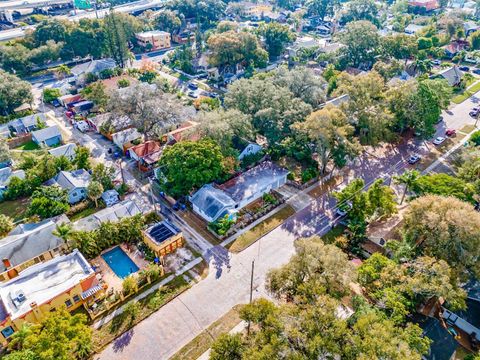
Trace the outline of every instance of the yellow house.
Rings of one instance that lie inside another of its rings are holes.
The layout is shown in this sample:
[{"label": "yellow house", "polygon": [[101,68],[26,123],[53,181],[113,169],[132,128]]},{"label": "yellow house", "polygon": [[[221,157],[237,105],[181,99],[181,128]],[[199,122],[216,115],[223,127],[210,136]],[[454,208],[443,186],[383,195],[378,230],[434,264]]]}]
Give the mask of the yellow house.
[{"label": "yellow house", "polygon": [[165,220],[160,222],[153,225],[143,232],[145,242],[154,253],[159,257],[164,256],[174,251],[178,248],[183,246],[184,242],[183,236],[180,230],[168,221]]},{"label": "yellow house", "polygon": [[103,288],[98,282],[93,269],[81,253],[76,248],[71,254],[58,256],[48,261],[34,265],[19,273],[17,277],[0,284],[0,345],[5,346],[13,333],[21,328],[24,323],[36,323],[42,320],[45,314],[64,305],[71,312],[84,304],[92,301],[103,294]]},{"label": "yellow house", "polygon": [[18,273],[35,264],[49,260],[63,252],[67,248],[65,243],[60,237],[53,235],[58,224],[69,223],[69,219],[63,214],[54,218],[49,219],[36,223],[29,223],[19,225],[10,232],[7,236],[0,240],[0,281],[6,281],[15,277]]},{"label": "yellow house", "polygon": [[153,50],[162,49],[171,47],[171,37],[168,32],[155,30],[156,31],[148,31],[139,33],[135,35],[136,38],[139,45],[144,48],[150,46],[150,49]]}]

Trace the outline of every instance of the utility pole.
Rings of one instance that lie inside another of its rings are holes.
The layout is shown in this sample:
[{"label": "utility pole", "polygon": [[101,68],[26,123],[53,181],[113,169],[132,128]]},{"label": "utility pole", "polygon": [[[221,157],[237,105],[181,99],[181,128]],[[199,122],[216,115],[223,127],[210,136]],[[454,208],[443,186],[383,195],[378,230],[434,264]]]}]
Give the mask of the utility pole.
[{"label": "utility pole", "polygon": [[[250,289],[250,293],[249,304],[253,303],[252,302],[253,292],[253,288],[254,270],[254,260],[252,260],[251,276]],[[248,321],[247,330],[247,336],[251,335],[250,334],[250,321]]]},{"label": "utility pole", "polygon": [[125,183],[124,174],[123,172],[122,161],[120,158],[118,162],[119,163],[122,180],[122,183],[126,184]]}]

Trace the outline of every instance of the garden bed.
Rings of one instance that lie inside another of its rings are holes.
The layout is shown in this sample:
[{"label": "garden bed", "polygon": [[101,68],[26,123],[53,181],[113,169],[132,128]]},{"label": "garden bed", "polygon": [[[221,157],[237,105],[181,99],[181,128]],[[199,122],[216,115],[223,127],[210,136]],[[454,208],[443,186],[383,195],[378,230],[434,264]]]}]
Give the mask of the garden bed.
[{"label": "garden bed", "polygon": [[[271,212],[276,208],[285,202],[285,201],[281,195],[275,191],[271,191],[270,193],[266,193],[262,197],[247,205],[247,206],[240,210],[237,216],[236,222],[225,219],[219,219],[217,222],[209,224],[208,229],[213,235],[221,240],[233,235],[253,222]],[[220,228],[221,232],[218,231]]]},{"label": "garden bed", "polygon": [[158,290],[154,292],[138,302],[138,311],[134,319],[127,311],[120,314],[98,329],[93,329],[93,351],[97,353],[103,349],[107,345],[118,337],[155,312],[186,290],[191,286],[180,275]]}]

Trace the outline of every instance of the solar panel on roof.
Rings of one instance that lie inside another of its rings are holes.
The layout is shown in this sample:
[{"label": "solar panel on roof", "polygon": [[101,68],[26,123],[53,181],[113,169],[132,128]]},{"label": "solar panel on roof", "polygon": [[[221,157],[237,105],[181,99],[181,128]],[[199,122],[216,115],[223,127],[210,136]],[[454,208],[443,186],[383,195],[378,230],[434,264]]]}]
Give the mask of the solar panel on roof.
[{"label": "solar panel on roof", "polygon": [[176,234],[168,227],[165,224],[161,223],[152,228],[149,233],[149,234],[156,242],[161,243]]}]

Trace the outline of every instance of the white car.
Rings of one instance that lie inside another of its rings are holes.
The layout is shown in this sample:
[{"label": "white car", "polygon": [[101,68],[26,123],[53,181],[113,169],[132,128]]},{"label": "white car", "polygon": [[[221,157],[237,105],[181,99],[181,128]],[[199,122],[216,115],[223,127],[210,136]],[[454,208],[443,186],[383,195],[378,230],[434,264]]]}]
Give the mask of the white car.
[{"label": "white car", "polygon": [[437,145],[441,145],[446,139],[447,138],[443,137],[440,136],[438,137],[433,140],[433,144]]},{"label": "white car", "polygon": [[336,213],[339,217],[343,217],[347,215],[347,214],[352,208],[352,203],[349,201],[347,201],[347,202],[341,205],[337,208]]}]

